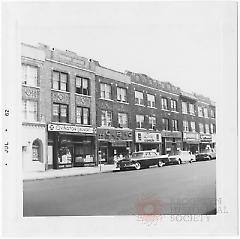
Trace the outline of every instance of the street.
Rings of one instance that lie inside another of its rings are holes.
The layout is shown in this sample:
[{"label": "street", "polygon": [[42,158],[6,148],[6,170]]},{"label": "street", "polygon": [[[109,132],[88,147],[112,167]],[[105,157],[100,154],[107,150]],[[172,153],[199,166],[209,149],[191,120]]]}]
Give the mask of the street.
[{"label": "street", "polygon": [[79,176],[31,181],[24,182],[24,216],[43,216],[98,215],[117,215],[170,214],[215,214],[216,206],[216,160],[211,161],[197,162],[178,165],[167,166],[160,168],[156,167],[147,169],[118,172],[104,173],[85,176]]}]

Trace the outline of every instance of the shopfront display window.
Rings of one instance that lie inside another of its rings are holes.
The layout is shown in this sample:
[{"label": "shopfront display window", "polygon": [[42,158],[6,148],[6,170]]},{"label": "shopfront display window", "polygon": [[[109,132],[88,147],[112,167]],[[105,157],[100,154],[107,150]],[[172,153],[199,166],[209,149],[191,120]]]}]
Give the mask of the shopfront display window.
[{"label": "shopfront display window", "polygon": [[61,146],[58,152],[58,164],[71,164],[72,162],[72,154],[71,150],[72,151],[70,147],[66,146]]}]

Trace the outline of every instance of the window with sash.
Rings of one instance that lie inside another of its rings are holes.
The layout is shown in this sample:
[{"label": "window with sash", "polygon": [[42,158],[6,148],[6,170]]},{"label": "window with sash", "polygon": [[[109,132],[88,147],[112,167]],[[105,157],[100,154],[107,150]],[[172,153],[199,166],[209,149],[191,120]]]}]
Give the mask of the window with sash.
[{"label": "window with sash", "polygon": [[162,124],[163,130],[165,130],[169,131],[170,130],[169,119],[165,118],[162,118]]},{"label": "window with sash", "polygon": [[202,107],[198,106],[198,115],[199,117],[203,117],[203,111]]},{"label": "window with sash", "polygon": [[111,111],[103,110],[101,112],[101,126],[105,126],[110,127],[112,126],[112,113]]},{"label": "window with sash", "polygon": [[154,116],[149,116],[149,129],[156,129],[156,117]]},{"label": "window with sash", "polygon": [[117,87],[117,101],[123,102],[127,102],[127,89],[125,88]]},{"label": "window with sash", "polygon": [[182,113],[187,114],[188,113],[187,106],[187,102],[182,102]]},{"label": "window with sash", "polygon": [[118,113],[118,127],[121,128],[128,128],[128,115],[125,113]]},{"label": "window with sash", "polygon": [[204,133],[204,125],[201,123],[199,123],[199,133]]},{"label": "window with sash", "polygon": [[204,117],[207,118],[208,118],[208,109],[206,108],[204,108]]},{"label": "window with sash", "polygon": [[191,131],[194,132],[196,131],[195,124],[194,120],[193,122],[192,120],[190,124],[191,124]]},{"label": "window with sash", "polygon": [[144,115],[136,115],[136,118],[137,128],[144,128]]},{"label": "window with sash", "polygon": [[53,103],[53,112],[52,114],[53,118],[53,122],[62,122],[67,123],[69,122],[68,109],[68,105],[62,104]]},{"label": "window with sash", "polygon": [[22,100],[22,109],[23,121],[26,122],[37,122],[38,120],[38,102],[36,101],[26,100]]},{"label": "window with sash", "polygon": [[88,78],[84,78],[77,76],[76,79],[76,93],[86,95],[90,95],[90,80]]},{"label": "window with sash", "polygon": [[168,102],[167,98],[161,98],[161,103],[162,109],[168,110],[166,109],[168,109]]},{"label": "window with sash", "polygon": [[149,107],[153,107],[154,109],[155,105],[155,95],[147,94],[147,106]]},{"label": "window with sash", "polygon": [[205,124],[205,130],[206,134],[209,134],[210,132],[209,128],[209,124]]},{"label": "window with sash", "polygon": [[144,105],[143,94],[143,92],[135,91],[135,104],[142,105]]},{"label": "window with sash", "polygon": [[171,106],[171,110],[173,111],[177,111],[177,101],[172,99],[171,100],[170,102]]},{"label": "window with sash", "polygon": [[189,104],[189,112],[191,115],[195,115],[195,111],[194,104]]},{"label": "window with sash", "polygon": [[90,109],[86,107],[77,107],[76,110],[76,122],[80,124],[86,125],[90,125]]},{"label": "window with sash", "polygon": [[55,71],[53,71],[52,85],[52,89],[57,90],[68,91],[68,74],[66,73]]},{"label": "window with sash", "polygon": [[112,91],[111,86],[110,84],[102,83],[100,85],[100,95],[102,99],[112,99]]},{"label": "window with sash", "polygon": [[178,120],[174,120],[176,119],[172,120],[172,131],[178,131]]},{"label": "window with sash", "polygon": [[189,130],[189,126],[188,121],[184,120],[183,121],[183,131],[184,131],[188,132]]},{"label": "window with sash", "polygon": [[33,66],[24,64],[23,63],[21,67],[22,71],[22,84],[36,87],[38,86],[38,67]]}]

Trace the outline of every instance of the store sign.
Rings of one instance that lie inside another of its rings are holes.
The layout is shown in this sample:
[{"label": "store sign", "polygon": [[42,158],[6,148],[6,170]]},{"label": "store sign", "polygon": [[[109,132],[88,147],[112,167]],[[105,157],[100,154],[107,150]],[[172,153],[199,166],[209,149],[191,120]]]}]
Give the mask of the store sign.
[{"label": "store sign", "polygon": [[212,140],[212,136],[208,134],[200,134],[200,138],[201,142],[211,142]]},{"label": "store sign", "polygon": [[200,138],[198,133],[194,132],[183,132],[183,141],[199,141],[199,137]]},{"label": "store sign", "polygon": [[98,137],[99,140],[103,140],[111,142],[118,141],[132,141],[132,130],[124,130],[106,129],[99,129],[98,127],[97,131]]},{"label": "store sign", "polygon": [[65,132],[78,133],[82,133],[93,134],[94,132],[94,131],[93,127],[84,127],[73,125],[69,125],[53,124],[48,124],[48,131],[61,132]]},{"label": "store sign", "polygon": [[161,143],[161,135],[160,133],[152,132],[148,132],[145,131],[141,132],[136,132],[135,135],[135,139],[137,143]]},{"label": "store sign", "polygon": [[181,132],[175,131],[177,132],[166,131],[162,131],[161,133],[162,137],[168,137],[177,138],[181,138],[182,137]]}]

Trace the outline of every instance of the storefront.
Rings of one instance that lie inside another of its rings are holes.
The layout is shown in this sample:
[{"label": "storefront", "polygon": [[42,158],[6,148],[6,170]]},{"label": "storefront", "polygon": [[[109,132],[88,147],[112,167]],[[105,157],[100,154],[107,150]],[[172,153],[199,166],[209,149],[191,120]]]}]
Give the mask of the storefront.
[{"label": "storefront", "polygon": [[115,159],[117,158],[126,156],[131,153],[132,143],[132,130],[112,129],[104,129],[98,128],[97,131],[98,147],[98,151],[99,157],[101,160],[101,162],[109,164],[113,164]]},{"label": "storefront", "polygon": [[183,132],[183,150],[190,151],[193,153],[197,153],[195,152],[199,151],[199,147],[200,139],[199,133],[195,132]]},{"label": "storefront", "polygon": [[85,127],[74,125],[69,124],[65,125],[61,124],[49,124],[48,127],[48,168],[52,168],[56,169],[74,167],[83,166],[96,165],[96,158],[95,135],[96,137],[95,130],[91,127]]},{"label": "storefront", "polygon": [[212,148],[212,135],[208,134],[200,134],[200,147],[199,145],[200,152],[204,151],[204,150]]},{"label": "storefront", "polygon": [[162,137],[162,154],[174,153],[179,150],[182,150],[182,136],[181,132],[162,131],[161,133]]},{"label": "storefront", "polygon": [[135,151],[150,150],[155,150],[161,154],[161,141],[162,143],[161,137],[161,133],[159,132],[140,131],[139,131],[135,131]]}]

